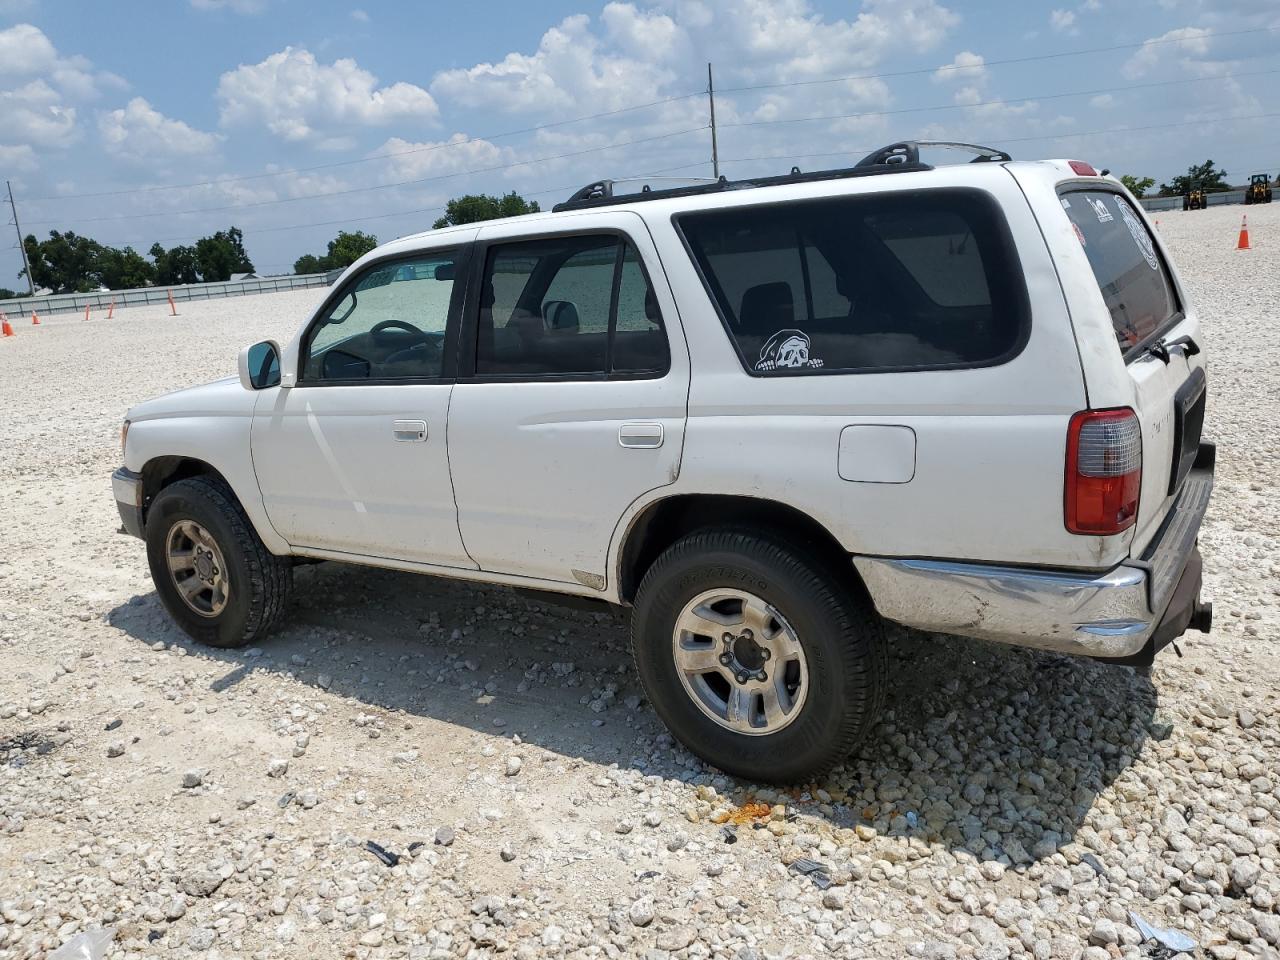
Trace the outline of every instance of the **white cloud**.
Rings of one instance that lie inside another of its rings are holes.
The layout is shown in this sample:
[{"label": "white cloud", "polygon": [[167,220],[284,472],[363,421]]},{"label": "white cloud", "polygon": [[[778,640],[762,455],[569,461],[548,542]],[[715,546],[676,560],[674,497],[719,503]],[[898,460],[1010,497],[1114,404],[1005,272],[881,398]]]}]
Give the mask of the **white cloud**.
[{"label": "white cloud", "polygon": [[21,23],[0,31],[0,83],[5,78],[21,79],[38,77],[46,81],[66,95],[78,99],[90,99],[98,94],[100,84],[116,87],[126,86],[123,80],[113,74],[94,71],[91,62],[83,56],[62,56],[44,32],[31,24]]},{"label": "white cloud", "polygon": [[351,127],[373,127],[408,121],[431,122],[439,115],[436,102],[425,89],[402,81],[378,88],[376,77],[350,59],[340,59],[330,65],[320,63],[310,51],[288,47],[255,65],[242,65],[221,75],[217,92],[223,125],[260,124],[286,141],[320,140],[333,131]]},{"label": "white cloud", "polygon": [[66,147],[76,140],[76,108],[65,105],[60,94],[42,80],[36,80],[16,89],[0,91],[0,116],[5,117],[3,133],[7,138],[22,143],[48,147]]},{"label": "white cloud", "polygon": [[1107,93],[1092,97],[1089,101],[1090,106],[1096,109],[1109,109],[1115,105],[1115,99],[1113,94]]},{"label": "white cloud", "polygon": [[386,181],[412,180],[499,165],[511,161],[513,154],[484,139],[472,139],[461,133],[456,133],[446,140],[440,141],[412,142],[396,137],[389,138],[368,156],[389,156],[385,163]]},{"label": "white cloud", "polygon": [[357,22],[366,23],[370,22],[370,16],[364,9],[356,8],[351,11],[350,14],[351,18]]},{"label": "white cloud", "polygon": [[104,147],[111,154],[135,160],[164,159],[180,156],[196,156],[214,152],[220,139],[217,135],[194,129],[184,122],[164,116],[142,97],[134,97],[124,108],[102,113],[98,119],[98,127]]},{"label": "white cloud", "polygon": [[1053,9],[1050,14],[1050,24],[1053,29],[1058,32],[1073,31],[1077,19],[1077,15],[1074,11],[1063,9]]},{"label": "white cloud", "polygon": [[933,81],[938,82],[963,82],[970,83],[986,79],[985,59],[982,55],[966,50],[958,53],[952,61],[936,70],[933,75]]},{"label": "white cloud", "polygon": [[1210,32],[1207,28],[1181,27],[1167,32],[1158,37],[1145,41],[1142,47],[1129,58],[1122,70],[1125,77],[1135,79],[1143,76],[1162,61],[1172,61],[1179,53],[1201,58],[1208,53],[1210,44],[1208,37]]},{"label": "white cloud", "polygon": [[32,147],[26,143],[14,146],[0,145],[0,168],[16,171],[30,171],[37,168],[36,156]]},{"label": "white cloud", "polygon": [[256,14],[262,12],[267,7],[267,0],[190,0],[191,7],[198,10],[213,11],[226,9],[241,14]]}]

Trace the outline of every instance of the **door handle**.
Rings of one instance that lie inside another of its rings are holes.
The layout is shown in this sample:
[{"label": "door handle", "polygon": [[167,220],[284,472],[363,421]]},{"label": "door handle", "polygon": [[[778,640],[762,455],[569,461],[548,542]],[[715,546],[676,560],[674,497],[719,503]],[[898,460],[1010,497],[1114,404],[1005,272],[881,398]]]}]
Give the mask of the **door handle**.
[{"label": "door handle", "polygon": [[664,439],[664,426],[660,423],[627,423],[620,426],[618,435],[620,445],[629,448],[656,448],[662,446]]},{"label": "door handle", "polygon": [[423,420],[394,420],[393,425],[393,436],[396,441],[407,442],[421,442],[427,440],[427,423]]}]

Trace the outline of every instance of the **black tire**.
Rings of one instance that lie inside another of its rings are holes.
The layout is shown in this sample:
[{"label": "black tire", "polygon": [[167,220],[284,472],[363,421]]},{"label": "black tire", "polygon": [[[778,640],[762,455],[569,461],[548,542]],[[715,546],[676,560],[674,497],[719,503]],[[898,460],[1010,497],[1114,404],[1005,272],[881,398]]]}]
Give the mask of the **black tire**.
[{"label": "black tire", "polygon": [[[222,648],[240,647],[266,636],[285,610],[292,579],[291,560],[269,553],[229,487],[217,478],[195,477],[176,482],[162,490],[148,509],[145,529],[148,560],[155,588],[168,612],[185,632],[201,643]],[[176,523],[191,520],[210,534],[225,562],[228,588],[225,605],[216,615],[203,616],[193,610],[183,598],[169,569],[167,543]]]},{"label": "black tire", "polygon": [[1244,200],[1244,205],[1252,205],[1253,203],[1252,194],[1247,191]]},{"label": "black tire", "polygon": [[[655,711],[677,738],[697,756],[733,775],[756,782],[791,783],[810,781],[847,757],[878,720],[884,705],[887,671],[887,648],[881,622],[859,586],[846,586],[827,564],[776,535],[740,530],[714,530],[693,533],[673,545],[654,562],[639,587],[632,618],[632,649],[637,671]],[[794,719],[773,733],[754,735],[732,731],[707,715],[684,686],[675,661],[673,639],[679,614],[701,593],[722,588],[749,591],[774,608],[794,630],[808,665],[809,687]]]},{"label": "black tire", "polygon": [[1184,198],[1183,204],[1182,208],[1184,212],[1190,210],[1190,202],[1188,199]]}]

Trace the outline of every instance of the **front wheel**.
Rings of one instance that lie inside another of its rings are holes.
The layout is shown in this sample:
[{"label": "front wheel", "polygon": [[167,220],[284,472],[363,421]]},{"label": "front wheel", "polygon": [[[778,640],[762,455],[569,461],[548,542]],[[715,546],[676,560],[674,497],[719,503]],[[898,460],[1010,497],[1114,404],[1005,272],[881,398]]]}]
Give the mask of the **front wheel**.
[{"label": "front wheel", "polygon": [[270,554],[230,490],[222,481],[198,476],[176,482],[162,490],[148,510],[145,531],[149,565],[156,590],[169,613],[185,632],[201,643],[226,648],[242,646],[263,637],[275,624],[286,606],[292,576],[290,559]]},{"label": "front wheel", "polygon": [[638,674],[657,713],[683,745],[708,762],[736,776],[755,781],[791,783],[813,779],[846,757],[875,724],[883,705],[887,673],[885,641],[880,621],[861,592],[844,584],[825,564],[772,535],[742,531],[706,531],[689,535],[672,546],[651,566],[638,591],[632,621],[632,646]]}]

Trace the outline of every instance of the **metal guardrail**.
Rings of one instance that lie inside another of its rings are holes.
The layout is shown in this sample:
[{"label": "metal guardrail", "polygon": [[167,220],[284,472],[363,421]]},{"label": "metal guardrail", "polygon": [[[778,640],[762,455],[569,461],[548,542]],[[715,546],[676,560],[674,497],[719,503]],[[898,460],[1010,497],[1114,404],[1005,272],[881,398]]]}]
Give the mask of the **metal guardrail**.
[{"label": "metal guardrail", "polygon": [[113,303],[116,308],[168,303],[170,292],[175,302],[187,302],[328,286],[335,279],[330,272],[249,279],[238,281],[214,282],[167,287],[161,286],[99,292],[53,295],[41,297],[18,297],[0,301],[0,310],[12,319],[29,317],[33,311],[40,315],[83,311],[87,305],[92,309],[105,309]]},{"label": "metal guardrail", "polygon": [[[1183,198],[1177,195],[1176,197],[1163,197],[1143,198],[1138,200],[1146,210],[1152,212],[1174,210],[1182,210]],[[1243,204],[1246,190],[1237,190],[1206,193],[1207,205],[1214,206],[1237,204]]]}]

